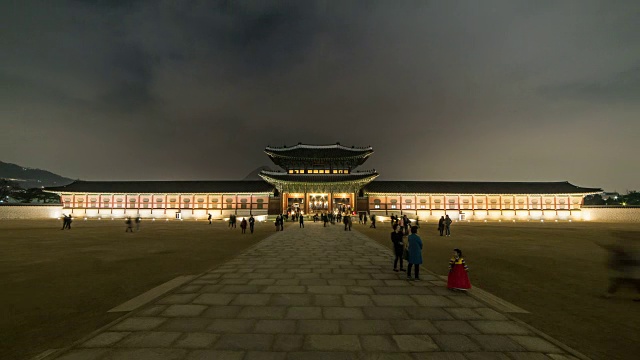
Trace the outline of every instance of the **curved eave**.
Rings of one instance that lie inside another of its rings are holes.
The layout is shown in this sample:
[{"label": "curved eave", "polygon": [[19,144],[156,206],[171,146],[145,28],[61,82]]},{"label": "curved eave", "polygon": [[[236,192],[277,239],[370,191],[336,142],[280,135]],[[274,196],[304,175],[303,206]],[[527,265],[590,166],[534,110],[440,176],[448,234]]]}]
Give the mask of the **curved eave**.
[{"label": "curved eave", "polygon": [[[316,157],[309,157],[293,156],[282,154],[272,152],[265,150],[265,153],[275,162],[280,159],[292,160],[311,161],[316,161],[319,159]],[[323,159],[340,160],[348,160],[359,159],[363,160],[372,155],[373,151],[372,150],[365,153],[359,154],[355,154],[352,156],[327,157]]]},{"label": "curved eave", "polygon": [[370,182],[380,175],[376,173],[370,174],[364,177],[354,177],[354,179],[342,179],[338,181],[323,180],[323,181],[314,180],[310,177],[308,181],[306,181],[302,178],[291,180],[276,178],[272,177],[267,174],[260,173],[259,176],[265,181],[272,184],[316,184],[321,183],[327,185],[334,185],[361,184],[365,184]]}]

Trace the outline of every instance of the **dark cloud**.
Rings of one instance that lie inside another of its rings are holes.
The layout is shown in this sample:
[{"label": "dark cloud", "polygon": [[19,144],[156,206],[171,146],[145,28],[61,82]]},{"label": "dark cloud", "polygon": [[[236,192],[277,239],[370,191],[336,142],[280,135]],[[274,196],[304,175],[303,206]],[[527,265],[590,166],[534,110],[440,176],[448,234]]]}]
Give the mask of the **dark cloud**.
[{"label": "dark cloud", "polygon": [[622,71],[604,79],[583,80],[577,82],[551,85],[540,89],[544,95],[557,99],[567,99],[567,98],[589,102],[593,102],[610,103],[614,102],[631,103],[637,102],[640,98],[640,66],[635,66],[627,70]]},{"label": "dark cloud", "polygon": [[[599,2],[505,1],[466,2],[460,1],[313,1],[21,1],[3,2],[0,9],[2,54],[0,58],[0,106],[3,110],[0,150],[2,160],[51,170],[66,176],[90,179],[238,179],[259,165],[269,164],[263,147],[303,142],[372,145],[376,152],[364,167],[375,167],[386,179],[507,180],[569,180],[581,185],[615,189],[638,188],[639,170],[625,165],[634,162],[640,105],[638,3],[634,1]],[[603,136],[603,126],[620,134],[614,137]],[[593,172],[594,164],[606,171]]]}]

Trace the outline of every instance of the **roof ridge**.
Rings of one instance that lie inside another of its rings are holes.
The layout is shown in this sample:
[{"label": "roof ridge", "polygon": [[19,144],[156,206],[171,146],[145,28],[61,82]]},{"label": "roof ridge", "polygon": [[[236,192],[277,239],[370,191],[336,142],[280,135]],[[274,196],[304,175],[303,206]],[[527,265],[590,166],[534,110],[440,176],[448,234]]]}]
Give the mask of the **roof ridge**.
[{"label": "roof ridge", "polygon": [[282,150],[305,149],[327,149],[336,148],[353,151],[372,150],[374,149],[370,146],[362,147],[358,147],[354,146],[350,147],[345,146],[338,143],[334,144],[320,145],[305,144],[299,143],[297,145],[291,146],[276,147],[268,146],[264,150]]}]

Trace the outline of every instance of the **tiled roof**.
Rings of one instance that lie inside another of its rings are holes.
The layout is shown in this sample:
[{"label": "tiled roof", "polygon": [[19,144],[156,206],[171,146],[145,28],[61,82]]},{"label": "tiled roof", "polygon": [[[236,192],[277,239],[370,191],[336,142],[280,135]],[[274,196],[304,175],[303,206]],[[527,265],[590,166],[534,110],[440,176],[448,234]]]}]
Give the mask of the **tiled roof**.
[{"label": "tiled roof", "polygon": [[260,180],[261,181],[77,181],[65,186],[44,188],[45,190],[55,192],[85,192],[118,193],[237,193],[266,193],[274,190],[272,185]]},{"label": "tiled roof", "polygon": [[373,149],[370,147],[346,147],[338,144],[328,145],[313,145],[299,144],[294,146],[278,148],[276,147],[266,147],[265,152],[271,157],[281,157],[305,159],[345,158],[364,157],[373,153]]},{"label": "tiled roof", "polygon": [[323,183],[332,182],[343,182],[356,181],[370,178],[374,178],[378,176],[378,174],[374,172],[359,172],[348,174],[294,174],[270,172],[263,172],[259,175],[264,178],[269,178],[280,181],[301,182],[319,182]]},{"label": "tiled roof", "polygon": [[598,188],[585,188],[576,186],[567,182],[465,182],[443,181],[373,181],[364,187],[365,193],[420,193],[443,194],[556,194],[589,193],[601,192],[602,190]]}]

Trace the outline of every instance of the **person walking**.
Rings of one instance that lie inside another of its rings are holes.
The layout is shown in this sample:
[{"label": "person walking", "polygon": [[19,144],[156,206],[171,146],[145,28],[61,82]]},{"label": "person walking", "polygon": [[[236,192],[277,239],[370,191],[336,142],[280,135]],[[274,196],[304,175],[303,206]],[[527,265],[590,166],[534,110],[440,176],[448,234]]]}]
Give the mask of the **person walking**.
[{"label": "person walking", "polygon": [[324,227],[326,227],[328,222],[328,215],[326,213],[322,213],[323,228]]},{"label": "person walking", "polygon": [[446,215],[446,217],[444,221],[445,227],[445,236],[450,236],[450,226],[452,222],[452,221],[449,217],[449,215]]},{"label": "person walking", "polygon": [[63,225],[61,229],[61,230],[65,230],[67,226],[67,223],[69,219],[68,215],[63,214]]},{"label": "person walking", "polygon": [[423,243],[420,237],[417,234],[418,228],[414,226],[411,229],[411,233],[408,237],[408,255],[407,280],[411,281],[411,270],[413,265],[415,272],[415,281],[420,281],[419,274],[419,267],[423,262],[422,253]]},{"label": "person walking", "polygon": [[209,225],[213,224],[212,223],[212,216],[209,212],[208,217]]},{"label": "person walking", "polygon": [[408,235],[409,233],[409,227],[411,222],[406,214],[404,216],[403,214],[403,219],[404,231],[405,235]]},{"label": "person walking", "polygon": [[136,226],[136,231],[140,231],[140,229],[141,217],[138,215],[135,220]]},{"label": "person walking", "polygon": [[246,233],[247,224],[247,220],[243,217],[241,221],[241,233],[244,234]]},{"label": "person walking", "polygon": [[441,216],[438,223],[438,230],[440,234],[440,236],[443,236],[444,230],[444,223],[445,221],[444,216]]},{"label": "person walking", "polygon": [[299,215],[299,226],[300,228],[304,228],[304,217],[303,215]]},{"label": "person walking", "polygon": [[364,213],[363,218],[363,223],[366,227],[368,219],[367,213]]},{"label": "person walking", "polygon": [[633,301],[640,302],[640,256],[637,249],[635,249],[628,243],[621,242],[613,245],[606,245],[598,244],[610,252],[609,257],[608,264],[610,275],[610,284],[606,292],[602,297],[609,298],[615,294],[621,285],[627,285],[635,287],[638,296]]},{"label": "person walking", "polygon": [[276,231],[279,231],[280,225],[280,215],[278,215],[275,220],[274,224],[275,224]]},{"label": "person walking", "polygon": [[344,225],[344,231],[347,231],[349,219],[348,220],[348,216],[344,215],[346,216],[343,216],[343,220],[342,221]]},{"label": "person walking", "polygon": [[447,285],[448,289],[465,291],[471,288],[471,286],[468,275],[468,268],[462,255],[462,251],[457,248],[453,250],[453,256],[450,260],[449,265],[449,272]]},{"label": "person walking", "polygon": [[[397,272],[400,271],[406,271],[403,267],[403,259],[404,247],[403,236],[398,226],[394,226],[393,230],[391,233],[391,240],[393,244],[395,257],[394,260],[393,271]],[[398,263],[399,261],[400,268],[398,268]]]},{"label": "person walking", "polygon": [[252,234],[254,233],[254,229],[255,219],[252,214],[251,216],[250,214],[249,222],[250,232]]},{"label": "person walking", "polygon": [[349,215],[348,217],[347,215],[348,221],[348,230],[351,231],[352,229],[353,219],[352,221],[353,216]]},{"label": "person walking", "polygon": [[68,217],[66,225],[66,229],[71,229],[71,224],[73,220],[73,218],[71,214],[69,214]]},{"label": "person walking", "polygon": [[132,217],[127,217],[125,223],[127,226],[125,232],[129,232],[133,233],[133,222],[131,218]]},{"label": "person walking", "polygon": [[371,223],[370,228],[376,228],[376,215],[374,214],[375,215],[371,215]]}]

